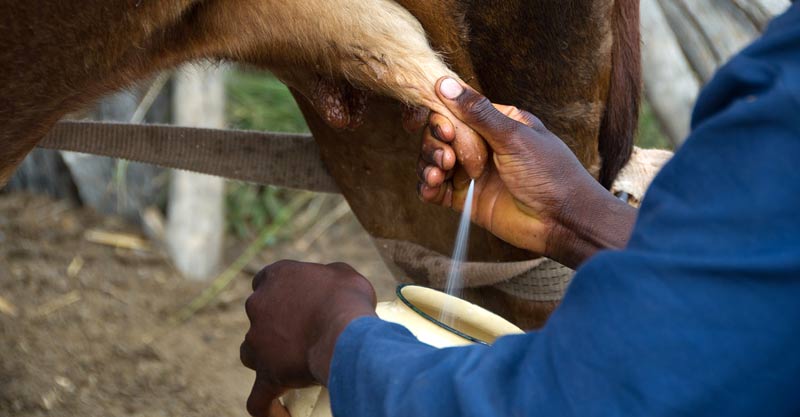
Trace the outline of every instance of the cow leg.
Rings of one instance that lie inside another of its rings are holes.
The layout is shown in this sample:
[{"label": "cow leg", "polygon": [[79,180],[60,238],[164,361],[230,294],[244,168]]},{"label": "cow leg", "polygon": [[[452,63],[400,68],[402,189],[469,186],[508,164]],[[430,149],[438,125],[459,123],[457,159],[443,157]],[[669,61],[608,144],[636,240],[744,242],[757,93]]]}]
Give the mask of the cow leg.
[{"label": "cow leg", "polygon": [[[0,51],[0,83],[3,87],[0,121],[7,122],[0,132],[5,147],[0,152],[0,178],[7,179],[14,167],[56,121],[67,112],[83,105],[103,94],[129,84],[154,72],[196,59],[225,59],[316,74],[341,82],[346,80],[361,88],[411,104],[425,106],[447,114],[446,108],[436,98],[433,88],[436,79],[445,75],[455,76],[429,46],[422,26],[410,13],[391,0],[317,0],[304,2],[272,0],[175,0],[156,3],[120,0],[98,1],[87,2],[69,1],[42,4],[38,2],[0,2],[0,14],[5,20],[0,29],[0,38],[11,40],[12,47]],[[76,10],[81,10],[81,16],[70,16]]]},{"label": "cow leg", "polygon": [[[217,0],[203,2],[183,23],[182,29],[191,45],[202,47],[201,55],[252,63],[269,68],[280,68],[317,74],[334,79],[346,80],[361,88],[411,104],[422,105],[443,112],[447,111],[436,97],[432,87],[438,78],[445,75],[456,76],[431,48],[421,25],[407,10],[390,0],[366,0],[358,1],[336,0],[289,1],[267,0]],[[185,45],[176,45],[173,49],[181,54],[186,50]]]}]

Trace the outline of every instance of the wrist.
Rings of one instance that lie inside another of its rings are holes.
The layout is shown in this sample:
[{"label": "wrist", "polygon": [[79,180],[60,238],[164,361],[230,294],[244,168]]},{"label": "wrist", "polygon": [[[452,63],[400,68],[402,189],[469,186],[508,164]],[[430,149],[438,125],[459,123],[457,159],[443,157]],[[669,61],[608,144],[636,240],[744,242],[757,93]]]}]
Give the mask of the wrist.
[{"label": "wrist", "polygon": [[377,317],[373,310],[372,312],[358,314],[346,313],[340,314],[332,317],[320,326],[322,330],[317,333],[318,337],[310,346],[307,356],[309,371],[318,383],[327,385],[329,377],[331,364],[335,350],[336,344],[341,335],[352,322],[361,317]]},{"label": "wrist", "polygon": [[569,267],[576,268],[599,250],[608,249],[622,249],[627,243],[636,218],[637,210],[618,199],[596,182],[591,182],[572,189],[570,194],[564,201],[562,208],[554,220],[554,224],[547,241],[545,255]]}]

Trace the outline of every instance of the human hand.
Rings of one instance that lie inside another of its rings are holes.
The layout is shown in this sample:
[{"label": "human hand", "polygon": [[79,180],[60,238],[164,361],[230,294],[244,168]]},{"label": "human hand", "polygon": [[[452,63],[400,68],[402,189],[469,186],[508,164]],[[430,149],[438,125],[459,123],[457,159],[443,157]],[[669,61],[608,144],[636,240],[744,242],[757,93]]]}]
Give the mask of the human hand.
[{"label": "human hand", "polygon": [[440,98],[458,120],[453,120],[436,113],[431,114],[428,127],[423,133],[422,150],[417,169],[420,180],[419,195],[425,201],[462,211],[470,178],[458,164],[462,159],[456,157],[460,144],[484,139],[491,149],[491,162],[476,182],[472,220],[502,239],[518,247],[551,257],[569,266],[576,266],[598,249],[609,247],[621,247],[627,240],[635,214],[603,188],[585,169],[566,145],[531,114],[510,106],[495,105],[474,90],[451,79],[442,78],[435,87]]},{"label": "human hand", "polygon": [[241,362],[247,367],[256,371],[256,379],[247,403],[248,412],[255,417],[266,417],[289,416],[276,400],[287,389],[301,388],[315,384],[327,384],[330,364],[337,338],[350,322],[360,317],[375,316],[376,296],[373,288],[368,281],[349,266],[341,263],[323,265],[286,261],[281,261],[265,268],[256,275],[253,281],[254,292],[248,299],[245,307],[250,323],[250,328],[240,349]]}]

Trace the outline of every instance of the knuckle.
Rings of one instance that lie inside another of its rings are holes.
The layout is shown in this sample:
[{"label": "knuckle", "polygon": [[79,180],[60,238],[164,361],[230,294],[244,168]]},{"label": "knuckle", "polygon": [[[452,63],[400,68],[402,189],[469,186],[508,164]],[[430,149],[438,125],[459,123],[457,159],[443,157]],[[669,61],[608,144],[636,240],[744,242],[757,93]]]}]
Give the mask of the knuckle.
[{"label": "knuckle", "polygon": [[422,181],[424,181],[424,175],[425,169],[427,166],[427,162],[420,158],[418,162],[416,171],[418,179]]},{"label": "knuckle", "polygon": [[299,262],[288,260],[280,260],[265,267],[257,273],[252,282],[252,288],[255,292],[260,286],[273,277],[278,277],[285,271],[295,267],[299,264]]},{"label": "knuckle", "polygon": [[253,393],[248,398],[246,407],[248,412],[251,416],[256,417],[261,413],[261,411],[258,406],[258,400],[254,397],[258,394]]},{"label": "knuckle", "polygon": [[281,260],[277,261],[269,266],[268,268],[272,270],[277,270],[284,269],[290,267],[297,263],[294,261],[289,260],[283,259],[285,260]]},{"label": "knuckle", "polygon": [[541,123],[538,118],[529,112],[515,107],[514,110],[514,117],[515,119],[529,127],[533,127]]},{"label": "knuckle", "polygon": [[342,262],[335,262],[327,265],[330,268],[338,270],[342,272],[348,273],[355,273],[355,271],[349,264]]},{"label": "knuckle", "polygon": [[543,134],[549,132],[547,128],[541,120],[535,116],[531,115],[533,119],[530,127],[536,132],[540,134]]},{"label": "knuckle", "polygon": [[269,272],[269,266],[262,268],[253,278],[251,286],[253,291],[256,291],[257,289],[266,278]]},{"label": "knuckle", "polygon": [[537,126],[541,126],[542,122],[533,114],[525,110],[519,108],[515,106],[509,106],[508,115],[511,118],[529,127],[533,128]]},{"label": "knuckle", "polygon": [[540,119],[531,113],[527,111],[521,110],[521,119],[525,120],[525,124],[532,128],[543,128],[544,126]]},{"label": "knuckle", "polygon": [[251,322],[255,315],[254,296],[252,293],[246,300],[245,303],[245,312],[248,318]]},{"label": "knuckle", "polygon": [[426,128],[425,132],[422,136],[421,144],[420,149],[424,150],[431,146],[434,143],[435,139],[433,136],[432,130],[430,128]]},{"label": "knuckle", "polygon": [[374,288],[370,282],[364,277],[359,274],[353,279],[354,289],[363,294],[367,296],[372,304],[376,304],[377,297]]},{"label": "knuckle", "polygon": [[477,120],[485,120],[489,114],[489,110],[493,108],[491,103],[488,98],[479,94],[470,91],[468,94],[462,94],[461,102],[461,106],[467,115]]},{"label": "knuckle", "polygon": [[435,149],[428,144],[425,144],[420,154],[419,161],[418,161],[420,165],[433,163],[432,158],[433,153],[434,155]]},{"label": "knuckle", "polygon": [[248,343],[247,338],[240,346],[240,361],[243,365],[249,369],[254,369],[255,367],[254,360],[252,356],[252,351]]}]

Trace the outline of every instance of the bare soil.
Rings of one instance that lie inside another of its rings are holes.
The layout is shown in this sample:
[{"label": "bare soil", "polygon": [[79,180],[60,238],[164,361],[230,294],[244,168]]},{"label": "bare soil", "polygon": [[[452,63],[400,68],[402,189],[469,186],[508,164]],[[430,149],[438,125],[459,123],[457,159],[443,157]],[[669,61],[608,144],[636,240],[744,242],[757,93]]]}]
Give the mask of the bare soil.
[{"label": "bare soil", "polygon": [[[243,309],[253,270],[242,272],[228,289],[185,323],[174,324],[169,320],[209,284],[181,279],[157,244],[146,250],[121,249],[87,241],[85,231],[91,229],[138,234],[138,229],[117,219],[99,216],[88,210],[71,207],[65,203],[23,194],[0,195],[0,416],[247,416],[244,405],[254,375],[239,363],[238,348],[248,325]],[[373,280],[382,300],[392,297],[394,283],[369,239],[351,214],[330,228],[308,251],[300,252],[290,240],[265,250],[256,263],[265,264],[284,258],[322,262],[345,261]],[[233,241],[228,251],[230,260],[239,254],[243,243]]]}]

